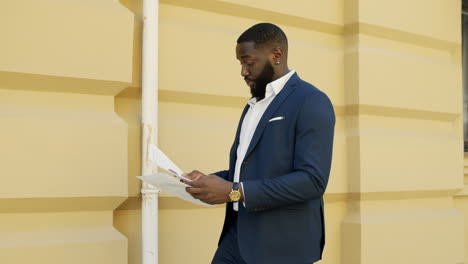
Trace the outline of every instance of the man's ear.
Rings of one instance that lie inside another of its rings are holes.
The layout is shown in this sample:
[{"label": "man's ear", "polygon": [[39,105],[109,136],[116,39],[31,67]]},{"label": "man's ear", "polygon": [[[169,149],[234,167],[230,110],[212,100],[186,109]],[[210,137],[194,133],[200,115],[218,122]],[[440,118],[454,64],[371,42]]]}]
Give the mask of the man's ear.
[{"label": "man's ear", "polygon": [[277,47],[275,48],[274,48],[272,52],[273,56],[273,58],[276,62],[276,60],[280,60],[283,56],[284,52],[283,54],[283,49],[281,47]]},{"label": "man's ear", "polygon": [[272,53],[272,64],[274,65],[279,63],[277,62],[281,62],[281,60],[283,57],[284,53],[282,48],[280,47],[276,47],[272,50],[271,55]]}]

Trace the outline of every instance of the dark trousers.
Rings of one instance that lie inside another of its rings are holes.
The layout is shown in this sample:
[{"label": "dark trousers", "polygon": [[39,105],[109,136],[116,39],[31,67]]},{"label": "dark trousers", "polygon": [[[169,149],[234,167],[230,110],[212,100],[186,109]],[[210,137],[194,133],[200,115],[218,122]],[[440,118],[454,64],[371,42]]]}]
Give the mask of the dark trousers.
[{"label": "dark trousers", "polygon": [[[235,219],[230,225],[227,230],[212,260],[211,264],[247,264],[243,259],[240,254],[238,245],[237,234],[237,219]],[[237,213],[235,216],[237,217]]]},{"label": "dark trousers", "polygon": [[225,235],[220,243],[212,261],[212,264],[247,264],[242,258],[239,251],[237,236],[237,219],[235,219],[229,227]]}]

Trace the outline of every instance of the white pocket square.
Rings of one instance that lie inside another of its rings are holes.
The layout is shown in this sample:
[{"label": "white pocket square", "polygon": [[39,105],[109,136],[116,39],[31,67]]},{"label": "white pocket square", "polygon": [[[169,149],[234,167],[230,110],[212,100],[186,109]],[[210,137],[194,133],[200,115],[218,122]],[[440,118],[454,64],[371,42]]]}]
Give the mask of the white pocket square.
[{"label": "white pocket square", "polygon": [[286,117],[282,116],[278,116],[280,117],[275,117],[270,119],[268,122],[279,121],[277,120],[282,120]]}]

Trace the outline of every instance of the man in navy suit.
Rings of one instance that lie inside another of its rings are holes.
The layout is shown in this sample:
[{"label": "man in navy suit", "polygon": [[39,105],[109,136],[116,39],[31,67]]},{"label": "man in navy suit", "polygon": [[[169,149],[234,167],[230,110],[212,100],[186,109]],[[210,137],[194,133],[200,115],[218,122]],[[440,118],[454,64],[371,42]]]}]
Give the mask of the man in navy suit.
[{"label": "man in navy suit", "polygon": [[194,180],[186,190],[194,197],[210,204],[219,204],[226,203],[226,215],[223,229],[212,264],[236,263],[261,264],[310,264],[321,259],[323,248],[325,243],[323,197],[328,181],[331,165],[335,118],[333,107],[327,95],[312,85],[300,79],[294,70],[290,70],[287,64],[288,44],[286,36],[280,28],[270,23],[262,23],[253,26],[245,31],[237,40],[236,55],[241,64],[241,74],[250,88],[252,96],[242,113],[234,142],[230,152],[230,169],[207,175],[195,170],[185,176]]}]

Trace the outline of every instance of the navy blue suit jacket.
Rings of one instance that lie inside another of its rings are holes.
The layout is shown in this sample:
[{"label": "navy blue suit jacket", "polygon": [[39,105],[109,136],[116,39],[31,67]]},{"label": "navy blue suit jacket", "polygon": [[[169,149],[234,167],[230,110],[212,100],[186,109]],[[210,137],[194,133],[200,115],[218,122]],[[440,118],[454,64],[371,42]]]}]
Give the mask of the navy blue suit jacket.
[{"label": "navy blue suit jacket", "polygon": [[[240,172],[240,179],[243,183],[246,207],[239,203],[238,222],[238,237],[240,254],[248,264],[309,264],[321,259],[323,248],[325,243],[323,197],[327,184],[331,165],[335,118],[333,107],[328,97],[314,86],[300,79],[295,73],[270,104],[261,118],[246,153]],[[244,108],[230,153],[229,170],[214,173],[229,181],[233,181],[241,124],[249,106]],[[221,241],[234,216],[232,203],[227,203],[226,216]],[[285,117],[280,120],[269,122],[273,117]]]}]

